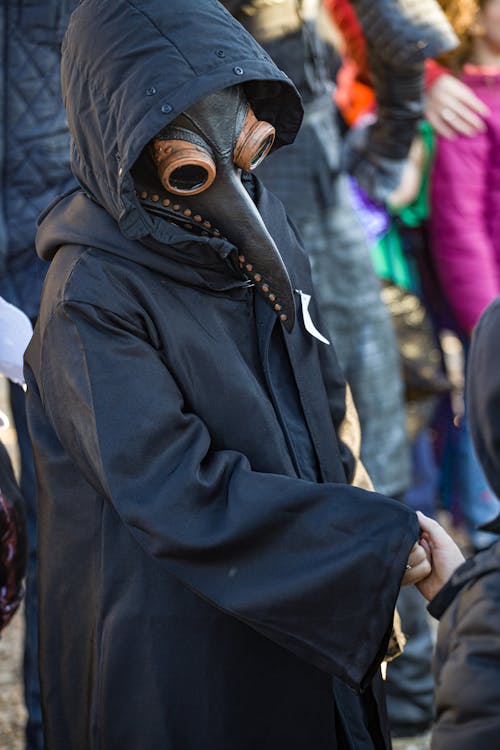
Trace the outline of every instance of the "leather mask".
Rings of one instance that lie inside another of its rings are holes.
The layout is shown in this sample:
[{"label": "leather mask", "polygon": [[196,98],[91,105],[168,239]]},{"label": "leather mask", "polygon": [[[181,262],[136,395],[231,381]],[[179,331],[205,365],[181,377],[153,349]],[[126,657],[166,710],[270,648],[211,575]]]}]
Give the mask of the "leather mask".
[{"label": "leather mask", "polygon": [[139,191],[141,202],[147,210],[206,236],[223,237],[236,246],[240,268],[272,306],[288,331],[294,327],[295,309],[291,282],[279,251],[264,223],[256,206],[242,182],[242,172],[252,172],[270,151],[273,144],[275,131],[271,124],[257,119],[245,96],[243,89],[237,86],[226,89],[206,97],[180,115],[154,138],[149,147],[157,186],[154,190]]}]

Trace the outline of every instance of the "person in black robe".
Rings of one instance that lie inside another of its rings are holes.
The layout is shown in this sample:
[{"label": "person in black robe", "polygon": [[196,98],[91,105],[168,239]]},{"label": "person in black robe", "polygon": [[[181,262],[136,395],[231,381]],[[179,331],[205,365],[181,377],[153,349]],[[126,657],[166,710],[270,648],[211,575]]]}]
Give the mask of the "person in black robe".
[{"label": "person in black robe", "polygon": [[378,669],[388,647],[399,585],[414,583],[430,572],[415,514],[400,503],[372,491],[356,455],[352,404],[332,346],[321,333],[307,259],[281,204],[251,173],[269,151],[291,142],[301,122],[301,105],[294,86],[249,35],[216,0],[84,0],[73,14],[63,46],[62,85],[72,139],[72,168],[81,188],[59,197],[39,221],[37,252],[50,263],[36,329],[26,355],[29,424],[35,456],[39,501],[40,664],[45,737],[49,750],[232,750],[375,749],[390,747]]}]

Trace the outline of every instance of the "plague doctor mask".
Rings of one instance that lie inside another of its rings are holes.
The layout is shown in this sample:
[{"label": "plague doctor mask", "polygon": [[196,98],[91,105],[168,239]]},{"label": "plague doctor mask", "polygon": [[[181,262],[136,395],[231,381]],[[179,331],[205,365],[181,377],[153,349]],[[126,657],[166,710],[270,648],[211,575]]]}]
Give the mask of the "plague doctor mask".
[{"label": "plague doctor mask", "polygon": [[242,172],[252,172],[271,150],[276,132],[271,124],[257,119],[247,100],[242,87],[235,86],[207,96],[185,111],[155,136],[148,148],[155,188],[138,192],[146,210],[206,236],[223,237],[237,248],[240,268],[266,298],[288,330],[293,329],[295,310],[291,282],[279,251],[251,197],[242,182]]}]

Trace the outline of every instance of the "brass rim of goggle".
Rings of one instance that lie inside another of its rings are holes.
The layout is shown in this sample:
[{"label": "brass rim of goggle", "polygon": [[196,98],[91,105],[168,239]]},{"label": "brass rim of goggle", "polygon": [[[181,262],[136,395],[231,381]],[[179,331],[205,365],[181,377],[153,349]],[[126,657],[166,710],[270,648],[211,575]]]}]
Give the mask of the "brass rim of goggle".
[{"label": "brass rim of goggle", "polygon": [[162,183],[166,190],[172,193],[182,195],[195,195],[207,189],[214,181],[216,174],[216,167],[212,157],[207,151],[200,146],[189,142],[175,139],[176,140],[154,140],[153,149],[154,160]]},{"label": "brass rim of goggle", "polygon": [[257,119],[251,107],[248,108],[243,126],[237,140],[233,155],[234,161],[238,167],[245,171],[251,171],[257,167],[267,155],[271,149],[274,142],[275,134],[275,128],[268,122]]}]

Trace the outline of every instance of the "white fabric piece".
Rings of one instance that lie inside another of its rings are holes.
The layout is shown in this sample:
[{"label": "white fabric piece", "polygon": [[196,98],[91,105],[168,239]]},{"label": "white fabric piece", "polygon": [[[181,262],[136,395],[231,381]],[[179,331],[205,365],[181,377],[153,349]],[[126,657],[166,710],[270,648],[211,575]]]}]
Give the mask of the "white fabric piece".
[{"label": "white fabric piece", "polygon": [[24,385],[23,364],[23,356],[33,333],[33,329],[30,320],[23,312],[0,297],[0,373],[16,383]]},{"label": "white fabric piece", "polygon": [[330,344],[329,340],[324,337],[318,330],[314,324],[308,309],[310,304],[311,296],[305,293],[300,290],[296,290],[301,299],[301,306],[304,326],[308,333],[320,341],[328,345]]}]

